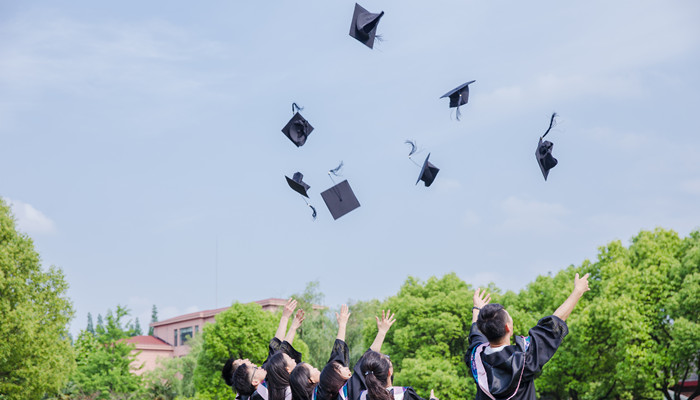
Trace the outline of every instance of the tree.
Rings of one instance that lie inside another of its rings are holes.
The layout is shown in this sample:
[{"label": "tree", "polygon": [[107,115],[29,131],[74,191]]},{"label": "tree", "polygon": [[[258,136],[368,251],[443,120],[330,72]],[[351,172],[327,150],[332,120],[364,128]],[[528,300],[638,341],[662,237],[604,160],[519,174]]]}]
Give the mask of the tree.
[{"label": "tree", "polygon": [[[433,388],[438,397],[447,399],[471,397],[475,396],[475,386],[463,361],[468,346],[467,339],[471,324],[472,288],[452,273],[439,278],[431,277],[425,284],[410,276],[402,286],[398,294],[389,298],[382,307],[397,311],[396,322],[386,337],[382,351],[390,356],[394,365],[395,377],[394,382],[398,385],[412,386],[426,398]],[[365,338],[371,341],[376,330],[371,321],[365,326]]]},{"label": "tree", "polygon": [[[158,321],[158,313],[156,305],[154,304],[152,308],[151,323],[159,322]],[[148,336],[153,336],[154,332],[154,328],[151,326],[149,326]]]},{"label": "tree", "polygon": [[0,198],[0,339],[0,397],[8,399],[38,399],[47,394],[55,393],[63,387],[75,365],[67,325],[73,315],[72,305],[66,294],[68,286],[60,269],[51,266],[47,271],[42,270],[39,255],[35,250],[32,241],[27,235],[17,232],[14,219],[4,201]]},{"label": "tree", "polygon": [[[202,331],[203,343],[194,372],[194,384],[198,397],[206,399],[232,399],[236,398],[231,387],[227,386],[221,377],[221,369],[228,358],[247,358],[259,365],[266,359],[268,352],[268,345],[275,333],[281,313],[272,313],[263,311],[260,305],[254,303],[246,304],[234,303],[229,309],[216,315],[216,323],[206,324]],[[307,347],[301,340],[295,340],[294,344],[295,348],[305,354],[309,351]]]},{"label": "tree", "polygon": [[304,353],[304,360],[317,368],[322,369],[325,364],[328,360],[337,332],[337,322],[334,316],[331,318],[332,313],[328,309],[314,310],[313,307],[316,304],[322,304],[324,300],[324,295],[319,291],[319,281],[308,282],[304,291],[300,294],[296,294],[292,296],[298,301],[298,308],[304,309],[306,313],[305,319],[301,327],[298,332],[297,337],[307,344],[309,349],[307,353]]},{"label": "tree", "polygon": [[101,314],[98,314],[96,328],[102,328],[103,330],[104,326],[103,317],[102,318]]},{"label": "tree", "polygon": [[94,335],[95,333],[92,317],[91,313],[88,312],[87,319],[87,325],[85,331],[86,331]]},{"label": "tree", "polygon": [[136,318],[134,324],[130,327],[130,331],[129,336],[138,336],[143,335],[143,332],[141,328],[140,323],[138,318]]},{"label": "tree", "polygon": [[131,372],[131,364],[135,357],[132,353],[134,346],[124,340],[130,335],[123,321],[130,311],[124,307],[118,305],[115,312],[108,311],[106,315],[106,324],[97,326],[95,335],[90,334],[85,331],[81,332],[75,345],[77,369],[72,379],[82,395],[98,399],[134,399],[139,397],[143,391],[141,378]]}]

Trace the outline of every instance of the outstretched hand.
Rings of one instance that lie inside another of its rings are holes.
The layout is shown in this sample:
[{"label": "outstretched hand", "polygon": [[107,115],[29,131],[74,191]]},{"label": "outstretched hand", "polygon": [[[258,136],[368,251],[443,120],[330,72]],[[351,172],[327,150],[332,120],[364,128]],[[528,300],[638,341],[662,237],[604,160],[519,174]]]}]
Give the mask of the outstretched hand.
[{"label": "outstretched hand", "polygon": [[430,396],[430,400],[438,400],[437,396],[436,398],[434,392],[434,391],[435,390],[431,389]]},{"label": "outstretched hand", "polygon": [[340,314],[336,312],[336,316],[339,326],[342,325],[346,325],[348,321],[349,317],[351,313],[350,313],[347,305],[343,304],[341,307]]},{"label": "outstretched hand", "polygon": [[482,293],[480,288],[477,288],[475,292],[474,291],[473,301],[474,307],[481,308],[489,303],[491,298],[491,295],[486,292],[486,290],[485,289]]},{"label": "outstretched hand", "polygon": [[582,278],[579,278],[579,274],[577,273],[575,274],[574,285],[574,291],[582,295],[585,292],[590,290],[589,286],[588,279],[590,275],[589,273],[585,274]]},{"label": "outstretched hand", "polygon": [[297,305],[297,301],[295,299],[291,298],[290,298],[284,307],[282,316],[285,318],[289,318],[294,312],[294,309],[295,311]]},{"label": "outstretched hand", "polygon": [[395,314],[392,314],[390,310],[383,311],[381,320],[378,316],[376,316],[378,331],[387,333],[390,328],[396,320],[395,319]]},{"label": "outstretched hand", "polygon": [[296,314],[292,322],[292,328],[295,329],[299,327],[301,325],[305,318],[305,313],[303,309],[299,309]]}]

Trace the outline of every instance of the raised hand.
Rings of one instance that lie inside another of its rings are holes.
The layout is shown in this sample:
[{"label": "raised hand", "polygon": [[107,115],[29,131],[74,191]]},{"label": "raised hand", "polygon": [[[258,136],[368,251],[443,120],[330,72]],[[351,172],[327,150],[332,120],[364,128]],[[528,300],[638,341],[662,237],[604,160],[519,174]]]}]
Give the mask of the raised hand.
[{"label": "raised hand", "polygon": [[577,273],[575,274],[574,285],[574,291],[580,294],[582,294],[590,290],[589,286],[588,279],[590,275],[589,273],[585,274],[582,278],[579,278],[579,274]]},{"label": "raised hand", "polygon": [[292,328],[295,329],[299,327],[301,325],[305,318],[305,313],[303,309],[299,309],[296,314],[292,322]]},{"label": "raised hand", "polygon": [[430,396],[430,400],[438,400],[437,396],[436,398],[434,392],[434,391],[435,390],[431,389]]},{"label": "raised hand", "polygon": [[336,312],[336,318],[339,325],[346,325],[351,314],[349,310],[347,305],[343,304],[341,307],[340,314]]},{"label": "raised hand", "polygon": [[382,311],[382,319],[377,316],[375,317],[377,322],[378,331],[386,333],[390,328],[396,320],[395,319],[395,314],[392,314],[390,310]]},{"label": "raised hand", "polygon": [[294,299],[290,298],[284,307],[282,316],[286,318],[289,318],[292,314],[293,316],[294,310],[295,310],[297,305],[297,301]]},{"label": "raised hand", "polygon": [[490,294],[488,294],[485,289],[482,293],[480,288],[477,288],[475,292],[474,291],[473,301],[474,307],[481,308],[489,303],[491,298]]}]

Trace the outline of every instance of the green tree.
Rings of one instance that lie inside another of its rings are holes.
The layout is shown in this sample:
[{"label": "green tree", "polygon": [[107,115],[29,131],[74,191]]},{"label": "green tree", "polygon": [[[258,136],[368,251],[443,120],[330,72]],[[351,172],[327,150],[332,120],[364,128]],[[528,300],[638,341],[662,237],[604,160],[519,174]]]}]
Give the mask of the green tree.
[{"label": "green tree", "polygon": [[306,314],[303,324],[298,331],[297,337],[303,341],[309,348],[308,352],[303,355],[305,361],[322,370],[328,360],[337,332],[337,323],[334,316],[331,319],[332,312],[327,309],[317,310],[312,309],[314,305],[324,304],[324,295],[319,291],[319,281],[308,282],[304,292],[291,296],[297,300],[298,304],[297,308],[304,309]]},{"label": "green tree", "polygon": [[[158,321],[158,313],[156,305],[154,304],[152,308],[151,323],[159,322]],[[154,328],[153,327],[149,325],[149,328],[148,335],[153,336],[154,330]]]},{"label": "green tree", "polygon": [[[387,300],[384,307],[396,312],[396,322],[387,335],[382,352],[389,354],[394,365],[396,384],[412,386],[426,398],[433,388],[437,396],[445,399],[473,397],[476,389],[463,361],[468,345],[467,340],[471,322],[471,313],[473,289],[454,274],[448,274],[440,278],[431,277],[425,284],[410,276],[396,295]],[[365,328],[365,338],[373,337],[374,329],[369,321]]]},{"label": "green tree", "polygon": [[138,318],[136,318],[134,324],[130,326],[130,336],[138,336],[143,335],[143,332],[141,328],[140,323]]},{"label": "green tree", "polygon": [[95,332],[92,317],[91,313],[88,312],[87,319],[87,325],[85,331],[89,332],[90,333],[95,334]]},{"label": "green tree", "polygon": [[73,314],[72,305],[66,294],[68,286],[60,269],[52,267],[46,271],[42,271],[39,254],[35,251],[32,240],[26,235],[17,232],[14,219],[4,201],[0,198],[0,339],[0,397],[8,399],[39,399],[47,393],[56,393],[65,385],[71,372],[75,366],[67,326]]},{"label": "green tree", "polygon": [[279,314],[263,311],[260,305],[253,303],[248,304],[234,303],[229,309],[217,315],[215,323],[206,324],[202,331],[203,343],[194,372],[194,385],[198,396],[205,399],[229,399],[234,400],[235,396],[231,388],[227,386],[221,377],[221,369],[228,358],[247,358],[259,365],[267,358],[269,340],[274,336],[279,320]]},{"label": "green tree", "polygon": [[73,376],[73,380],[81,395],[96,399],[137,399],[143,394],[142,379],[131,372],[131,364],[135,357],[132,353],[134,346],[125,341],[130,332],[125,327],[124,318],[128,316],[129,311],[124,307],[118,305],[115,312],[108,311],[106,315],[106,324],[97,326],[95,336],[85,331],[81,332],[75,345],[77,369]]}]

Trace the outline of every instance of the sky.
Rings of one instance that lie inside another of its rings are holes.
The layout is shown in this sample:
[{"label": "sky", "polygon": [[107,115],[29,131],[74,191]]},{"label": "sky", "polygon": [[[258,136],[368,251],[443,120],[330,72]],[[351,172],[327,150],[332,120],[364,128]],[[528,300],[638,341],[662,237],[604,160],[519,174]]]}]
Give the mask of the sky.
[{"label": "sky", "polygon": [[[19,229],[32,238],[45,266],[55,265],[64,271],[75,310],[71,333],[84,329],[88,312],[95,316],[125,304],[146,328],[154,303],[162,317],[302,292],[307,282],[318,281],[327,306],[394,295],[409,275],[423,280],[453,272],[468,283],[518,291],[538,276],[597,258],[598,247],[618,239],[626,245],[639,231],[663,227],[684,236],[700,227],[700,3],[693,1],[649,1],[525,2],[364,0],[360,5],[373,12],[385,11],[377,29],[384,39],[371,50],[348,35],[355,2],[334,0],[272,1],[136,1],[104,2],[56,0],[0,3],[0,196],[10,203]],[[338,182],[347,178],[362,206],[334,221],[319,194],[333,185],[326,171],[344,162]],[[559,163],[544,181],[533,153],[553,111],[560,115],[548,138]],[[292,116],[291,103],[304,107],[302,114],[315,128],[303,147],[296,148],[280,131]],[[414,185],[420,168],[408,159],[407,138],[418,144],[417,164],[427,156],[441,170],[432,186]],[[441,94],[474,79],[460,122]],[[288,187],[284,177],[302,171],[318,216],[315,222],[301,197]]]}]

